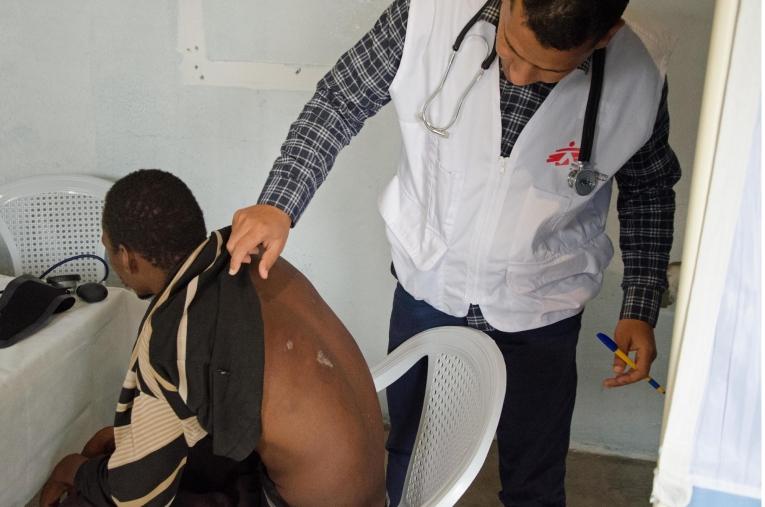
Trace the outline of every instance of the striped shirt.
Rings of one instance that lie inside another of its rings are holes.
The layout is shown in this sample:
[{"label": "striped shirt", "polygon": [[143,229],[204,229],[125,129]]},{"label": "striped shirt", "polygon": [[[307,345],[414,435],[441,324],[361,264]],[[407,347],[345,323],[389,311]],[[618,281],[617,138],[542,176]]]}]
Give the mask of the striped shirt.
[{"label": "striped shirt", "polygon": [[[253,453],[260,437],[260,414],[263,380],[263,333],[259,302],[246,269],[234,278],[227,274],[229,258],[224,246],[231,229],[217,231],[193,252],[150,306],[140,328],[116,409],[114,428],[115,450],[112,455],[91,459],[79,468],[74,484],[82,496],[95,505],[168,505],[176,497],[184,470],[198,453],[202,440],[211,440],[213,446],[202,461],[213,455],[225,457],[232,463],[240,462]],[[242,315],[257,317],[243,319]]]},{"label": "striped shirt", "polygon": [[[404,45],[410,0],[394,0],[367,34],[339,59],[335,65],[319,83],[315,94],[292,125],[257,202],[274,206],[286,212],[296,224],[318,188],[326,178],[338,154],[362,128],[366,119],[374,115],[391,100],[389,90],[400,64]],[[672,244],[675,203],[673,187],[680,177],[679,163],[668,143],[669,120],[666,82],[652,136],[615,175],[619,190],[617,205],[621,227],[620,244],[625,267],[623,281],[624,296],[620,318],[638,319],[656,325],[661,295],[667,286],[666,269]],[[515,86],[500,73],[501,112],[503,133],[501,151],[503,156],[508,157],[520,133],[553,88],[553,84],[537,83],[526,86]],[[476,305],[471,305],[467,318],[467,325],[488,331],[492,329]],[[499,0],[483,10],[482,19],[497,25],[499,18]],[[586,61],[577,71],[587,72],[589,68]]]}]

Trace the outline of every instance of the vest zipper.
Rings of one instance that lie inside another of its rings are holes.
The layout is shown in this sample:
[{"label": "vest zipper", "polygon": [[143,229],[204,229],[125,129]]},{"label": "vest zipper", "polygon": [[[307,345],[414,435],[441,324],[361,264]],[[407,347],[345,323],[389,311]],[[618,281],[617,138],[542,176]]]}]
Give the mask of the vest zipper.
[{"label": "vest zipper", "polygon": [[496,200],[499,189],[506,170],[507,158],[499,156],[499,171],[490,175],[488,184],[491,185],[491,191],[489,197],[482,208],[478,223],[480,232],[476,246],[474,260],[469,278],[470,282],[470,289],[468,294],[469,302],[474,305],[478,295],[479,277],[481,270],[481,266],[487,254],[488,246],[492,244],[493,236],[487,228],[493,222],[491,219],[492,212],[496,207]]}]

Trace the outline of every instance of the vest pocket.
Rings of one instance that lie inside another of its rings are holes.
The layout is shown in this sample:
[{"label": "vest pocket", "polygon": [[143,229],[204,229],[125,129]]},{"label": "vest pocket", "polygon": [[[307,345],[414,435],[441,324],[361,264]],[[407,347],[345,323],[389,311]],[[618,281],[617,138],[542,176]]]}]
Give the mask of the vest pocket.
[{"label": "vest pocket", "polygon": [[568,294],[575,292],[592,297],[599,291],[602,279],[602,273],[610,261],[613,254],[613,248],[607,235],[601,234],[577,251],[559,256],[548,262],[532,263],[509,263],[506,275],[506,281],[513,291],[520,294],[535,294],[541,296],[560,294]]},{"label": "vest pocket", "polygon": [[425,187],[428,196],[427,211],[427,219],[431,227],[436,231],[446,240],[451,236],[460,200],[458,193],[465,172],[458,168],[446,169],[442,163],[449,155],[447,142],[434,135],[429,135],[426,165],[427,181]]},{"label": "vest pocket", "polygon": [[611,195],[611,185],[610,181],[589,196],[579,196],[572,193],[570,204],[565,212],[555,220],[554,225],[555,233],[551,234],[545,243],[549,252],[554,256],[578,250],[605,232],[606,221]]},{"label": "vest pocket", "polygon": [[402,189],[398,175],[394,177],[381,196],[379,204],[379,210],[386,224],[387,234],[390,241],[394,248],[398,248],[408,255],[418,270],[425,271],[430,270],[443,256],[447,249],[445,241],[438,232],[432,229],[427,220],[428,210]]},{"label": "vest pocket", "polygon": [[505,236],[513,240],[508,242],[510,263],[537,263],[544,262],[555,256],[554,252],[548,242],[556,233],[558,223],[568,210],[571,203],[571,198],[532,186],[530,186],[519,201],[517,211],[509,210],[510,217],[514,213],[518,218],[512,222],[512,229],[506,232]]}]

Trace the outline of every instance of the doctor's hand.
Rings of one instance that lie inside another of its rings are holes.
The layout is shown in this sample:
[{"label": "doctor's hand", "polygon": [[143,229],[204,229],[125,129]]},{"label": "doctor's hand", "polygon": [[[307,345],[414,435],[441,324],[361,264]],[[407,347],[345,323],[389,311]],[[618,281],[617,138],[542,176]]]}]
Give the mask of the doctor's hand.
[{"label": "doctor's hand", "polygon": [[252,255],[261,253],[261,259],[258,267],[260,276],[265,280],[268,276],[268,272],[278,258],[285,246],[291,225],[291,219],[287,213],[273,206],[267,205],[254,205],[237,211],[234,215],[232,221],[232,232],[227,244],[227,248],[231,256],[229,274],[234,275],[239,271],[241,264],[252,262]]},{"label": "doctor's hand", "polygon": [[614,377],[606,379],[603,383],[604,387],[617,387],[630,384],[644,379],[649,376],[650,366],[657,356],[654,334],[652,326],[642,320],[628,319],[622,319],[617,324],[614,334],[614,340],[619,348],[628,355],[634,350],[635,354],[633,359],[638,368],[625,371],[627,365],[615,355],[613,365]]}]

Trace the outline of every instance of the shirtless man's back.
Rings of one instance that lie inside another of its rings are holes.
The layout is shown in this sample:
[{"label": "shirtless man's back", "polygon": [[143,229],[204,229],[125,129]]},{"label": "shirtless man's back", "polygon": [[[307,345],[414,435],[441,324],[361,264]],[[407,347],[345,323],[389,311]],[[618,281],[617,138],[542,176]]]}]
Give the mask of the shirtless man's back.
[{"label": "shirtless man's back", "polygon": [[257,262],[253,262],[250,276],[260,299],[265,335],[265,360],[262,411],[262,435],[257,449],[270,477],[282,498],[291,506],[336,507],[381,506],[385,504],[384,439],[381,411],[368,367],[354,339],[304,276],[285,260],[279,259],[270,271],[268,280],[261,279],[257,271]]}]

